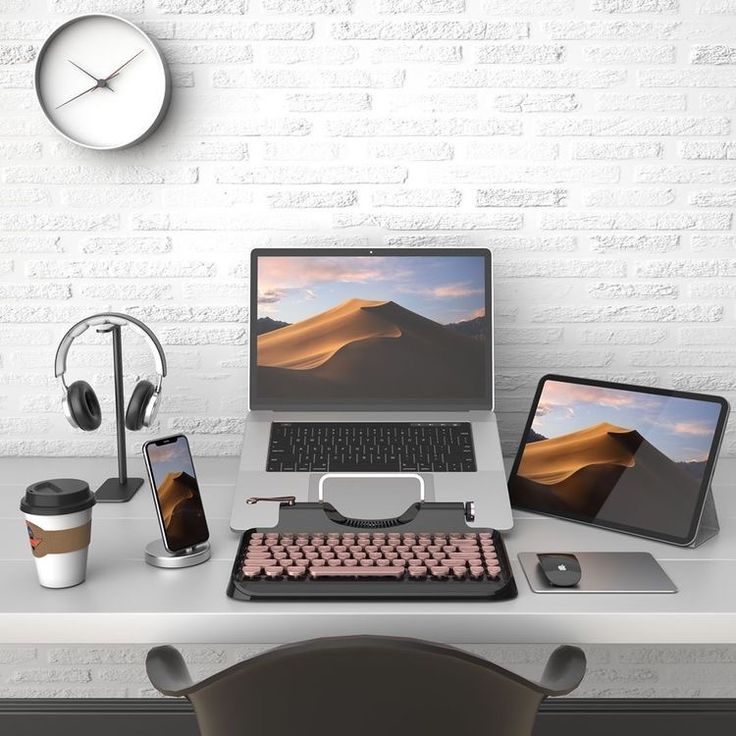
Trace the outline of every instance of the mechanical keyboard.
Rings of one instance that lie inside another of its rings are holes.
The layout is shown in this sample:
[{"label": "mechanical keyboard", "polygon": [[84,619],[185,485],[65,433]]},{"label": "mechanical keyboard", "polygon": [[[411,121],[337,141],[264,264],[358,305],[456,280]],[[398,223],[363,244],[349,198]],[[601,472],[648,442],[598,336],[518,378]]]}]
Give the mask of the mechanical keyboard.
[{"label": "mechanical keyboard", "polygon": [[476,468],[470,422],[438,423],[328,422],[324,423],[308,422],[288,423],[272,422],[266,471],[280,472],[474,472]]},{"label": "mechanical keyboard", "polygon": [[281,503],[279,525],[270,529],[251,529],[244,533],[235,559],[227,594],[239,600],[295,598],[510,599],[518,594],[502,538],[496,530],[470,528],[466,524],[468,505],[458,502],[416,502],[401,516],[393,519],[357,520],[344,517],[330,503]]}]

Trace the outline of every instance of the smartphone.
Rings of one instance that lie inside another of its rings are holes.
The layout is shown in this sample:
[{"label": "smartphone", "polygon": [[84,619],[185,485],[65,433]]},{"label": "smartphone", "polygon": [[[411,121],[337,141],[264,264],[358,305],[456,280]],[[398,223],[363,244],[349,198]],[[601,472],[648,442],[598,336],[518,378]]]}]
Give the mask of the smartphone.
[{"label": "smartphone", "polygon": [[151,440],[143,444],[143,453],[149,481],[152,490],[160,528],[164,544],[167,550],[174,552],[180,551],[208,541],[209,534],[197,479],[187,438],[182,434],[164,438]]}]

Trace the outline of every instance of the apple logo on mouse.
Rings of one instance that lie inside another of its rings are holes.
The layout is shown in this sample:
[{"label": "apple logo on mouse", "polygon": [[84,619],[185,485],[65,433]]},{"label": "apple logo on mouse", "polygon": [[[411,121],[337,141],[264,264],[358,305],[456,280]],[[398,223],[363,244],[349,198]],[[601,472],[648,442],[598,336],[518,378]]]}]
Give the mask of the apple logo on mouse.
[{"label": "apple logo on mouse", "polygon": [[576,586],[579,582],[581,578],[581,570],[579,562],[574,555],[566,553],[547,553],[543,554],[538,554],[539,565],[546,580],[550,586],[556,587],[567,588]]}]

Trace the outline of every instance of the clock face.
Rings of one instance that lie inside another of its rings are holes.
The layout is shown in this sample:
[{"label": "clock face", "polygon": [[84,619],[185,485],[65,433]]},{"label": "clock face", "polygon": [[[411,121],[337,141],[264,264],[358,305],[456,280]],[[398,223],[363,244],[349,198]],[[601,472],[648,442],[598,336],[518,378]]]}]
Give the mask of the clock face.
[{"label": "clock face", "polygon": [[78,17],[59,27],[44,44],[37,59],[35,75],[36,93],[45,115],[59,132],[74,142],[87,147],[99,149],[119,148],[139,141],[158,126],[168,106],[170,87],[168,71],[162,56],[153,42],[143,31],[123,19],[108,15],[95,14]]}]

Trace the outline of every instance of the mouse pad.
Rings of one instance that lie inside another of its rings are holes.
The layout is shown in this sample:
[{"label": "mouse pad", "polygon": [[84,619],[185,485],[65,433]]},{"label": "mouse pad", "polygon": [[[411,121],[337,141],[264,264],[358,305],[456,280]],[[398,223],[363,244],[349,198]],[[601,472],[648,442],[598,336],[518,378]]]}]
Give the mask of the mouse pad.
[{"label": "mouse pad", "polygon": [[676,593],[678,589],[651,554],[640,552],[570,552],[577,557],[581,568],[581,579],[577,586],[565,588],[550,585],[541,569],[536,553],[519,553],[518,558],[532,591],[536,593],[554,593],[569,594],[592,593]]}]

